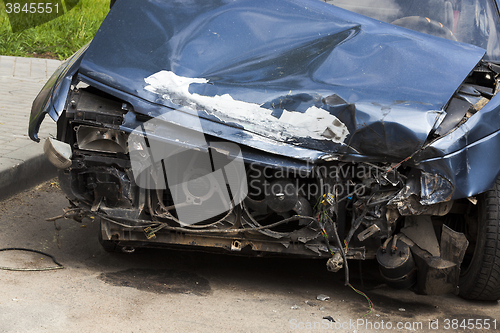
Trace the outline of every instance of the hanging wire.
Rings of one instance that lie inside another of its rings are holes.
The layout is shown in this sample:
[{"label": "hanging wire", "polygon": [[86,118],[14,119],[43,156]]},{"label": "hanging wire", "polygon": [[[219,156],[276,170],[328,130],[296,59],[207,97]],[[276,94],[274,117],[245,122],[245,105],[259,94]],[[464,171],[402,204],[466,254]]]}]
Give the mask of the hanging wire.
[{"label": "hanging wire", "polygon": [[364,293],[355,288],[350,284],[348,286],[352,288],[355,292],[365,297],[368,302],[369,308],[370,310],[366,313],[363,316],[363,318],[371,313],[373,309],[373,304],[369,297]]}]

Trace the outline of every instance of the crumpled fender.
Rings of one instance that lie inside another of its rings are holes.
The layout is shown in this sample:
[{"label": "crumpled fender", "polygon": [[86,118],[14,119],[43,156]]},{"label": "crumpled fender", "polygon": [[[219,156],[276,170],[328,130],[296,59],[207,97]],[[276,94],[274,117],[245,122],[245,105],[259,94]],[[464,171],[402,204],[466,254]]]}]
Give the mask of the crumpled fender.
[{"label": "crumpled fender", "polygon": [[[414,158],[417,167],[428,173],[441,175],[454,185],[453,195],[447,199],[455,199],[469,197],[488,190],[492,188],[495,181],[500,175],[500,120],[499,116],[500,110],[500,95],[497,94],[486,106],[449,134],[435,141]],[[446,198],[437,196],[433,202],[445,201]]]},{"label": "crumpled fender", "polygon": [[30,138],[39,143],[38,133],[41,123],[47,113],[54,121],[57,121],[64,108],[73,77],[78,70],[82,59],[89,44],[86,44],[71,57],[61,64],[46,83],[33,102],[31,112],[28,133]]}]

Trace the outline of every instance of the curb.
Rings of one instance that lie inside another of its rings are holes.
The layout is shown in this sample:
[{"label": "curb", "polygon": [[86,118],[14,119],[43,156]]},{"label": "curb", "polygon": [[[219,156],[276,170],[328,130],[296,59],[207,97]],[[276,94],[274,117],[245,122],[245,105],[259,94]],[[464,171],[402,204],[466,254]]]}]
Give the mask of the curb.
[{"label": "curb", "polygon": [[[43,149],[41,145],[33,142],[22,148],[5,156],[0,157],[0,200],[4,200],[18,193],[33,187],[41,183],[57,176],[57,168],[51,164],[43,153]],[[41,151],[42,153],[36,153]]]},{"label": "curb", "polygon": [[[57,60],[37,58],[5,56],[0,55],[0,169],[0,200],[4,200],[20,192],[28,189],[57,176],[57,169],[48,161],[43,152],[43,145],[32,141],[27,136],[28,124],[32,102],[44,85],[61,62]],[[51,123],[51,119],[47,117],[39,132],[41,139],[50,136],[57,131],[55,123]]]}]

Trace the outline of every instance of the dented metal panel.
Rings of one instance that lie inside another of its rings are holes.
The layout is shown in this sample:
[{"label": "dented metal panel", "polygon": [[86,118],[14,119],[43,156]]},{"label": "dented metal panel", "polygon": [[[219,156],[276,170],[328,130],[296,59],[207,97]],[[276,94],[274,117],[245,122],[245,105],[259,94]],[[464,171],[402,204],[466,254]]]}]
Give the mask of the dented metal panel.
[{"label": "dented metal panel", "polygon": [[445,199],[453,199],[471,196],[491,188],[495,180],[500,173],[500,157],[497,153],[500,149],[500,120],[499,116],[500,108],[500,96],[496,95],[491,100],[481,111],[473,115],[462,125],[449,134],[435,141],[414,158],[418,161],[418,166],[427,172],[440,174],[448,180],[455,188],[452,196]]}]

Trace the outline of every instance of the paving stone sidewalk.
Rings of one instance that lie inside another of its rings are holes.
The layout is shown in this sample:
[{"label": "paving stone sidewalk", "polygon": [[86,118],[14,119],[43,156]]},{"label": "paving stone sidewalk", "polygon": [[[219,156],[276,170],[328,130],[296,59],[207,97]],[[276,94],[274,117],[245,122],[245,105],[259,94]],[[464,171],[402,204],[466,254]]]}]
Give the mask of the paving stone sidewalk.
[{"label": "paving stone sidewalk", "polygon": [[28,126],[32,102],[45,83],[61,62],[57,60],[46,59],[0,56],[0,200],[56,175],[55,168],[48,162],[43,154],[43,140],[49,136],[56,134],[56,125],[49,116],[43,121],[39,135],[42,142],[37,143],[30,140],[28,136]]}]

